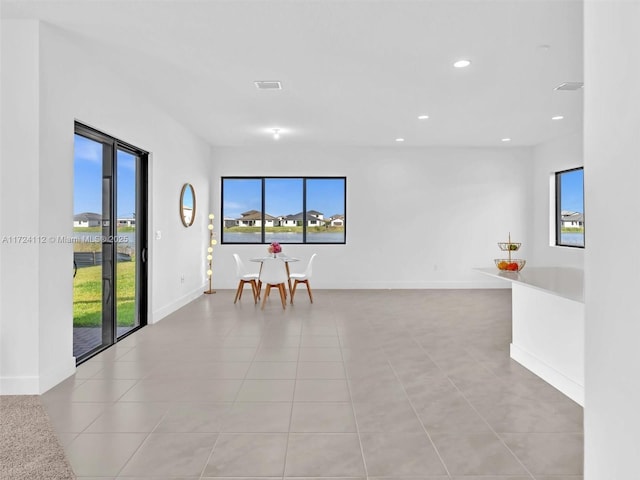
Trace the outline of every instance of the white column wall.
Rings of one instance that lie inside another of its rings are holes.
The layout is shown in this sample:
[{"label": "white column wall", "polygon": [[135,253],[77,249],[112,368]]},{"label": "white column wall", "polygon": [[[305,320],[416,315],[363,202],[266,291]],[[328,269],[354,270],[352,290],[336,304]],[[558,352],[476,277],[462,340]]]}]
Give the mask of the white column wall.
[{"label": "white column wall", "polygon": [[[503,283],[475,272],[472,268],[493,266],[493,259],[502,257],[496,242],[505,241],[510,231],[513,239],[523,242],[522,256],[527,259],[531,246],[531,148],[298,148],[279,144],[256,148],[213,148],[212,201],[216,215],[220,215],[220,178],[224,176],[347,176],[347,245],[285,245],[285,252],[306,260],[314,252],[318,252],[312,284],[316,288],[447,288],[506,287]],[[215,251],[214,280],[217,288],[233,288],[237,285],[232,254],[237,252],[245,258],[266,253],[266,246],[220,245]],[[337,212],[322,212],[329,215]]]},{"label": "white column wall", "polygon": [[[125,72],[113,72],[74,38],[52,27],[26,21],[3,21],[2,53],[3,137],[12,140],[3,145],[2,235],[39,235],[46,237],[71,234],[73,215],[73,126],[76,119],[150,152],[149,219],[149,321],[153,323],[201,294],[205,283],[205,253],[208,237],[207,222],[209,191],[210,147],[144,98],[144,92],[135,91],[127,84]],[[72,245],[49,243],[37,245],[2,246],[3,266],[1,280],[2,365],[0,369],[0,383],[5,393],[42,393],[73,372],[75,363],[72,353]],[[193,227],[186,229],[180,221],[178,205],[181,187],[184,182],[193,183],[197,197],[196,221]],[[162,239],[153,239],[159,230]]]},{"label": "white column wall", "polygon": [[587,0],[585,6],[585,177],[588,241],[585,256],[586,339],[585,439],[585,480],[638,478],[640,450],[638,435],[640,428],[640,304],[638,300],[640,289],[640,253],[636,240],[640,235],[640,196],[638,187],[640,176],[640,73],[640,2]]},{"label": "white column wall", "polygon": [[[38,265],[41,249],[36,239],[39,234],[38,226],[41,215],[38,206],[40,201],[39,176],[39,30],[37,22],[27,21],[2,25],[2,147],[2,175],[0,189],[2,193],[0,230],[1,236],[2,268],[0,272],[0,288],[2,295],[0,310],[0,394],[33,392],[39,390],[39,370],[40,348],[38,299],[40,291],[40,285]],[[10,41],[21,46],[20,51],[5,48]]]}]

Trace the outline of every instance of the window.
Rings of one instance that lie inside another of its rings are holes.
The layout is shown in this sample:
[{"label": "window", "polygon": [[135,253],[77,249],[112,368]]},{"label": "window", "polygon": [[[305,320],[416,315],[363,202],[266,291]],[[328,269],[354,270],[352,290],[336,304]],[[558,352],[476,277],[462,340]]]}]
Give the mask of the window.
[{"label": "window", "polygon": [[273,242],[286,243],[344,244],[346,240],[346,177],[222,177],[222,243],[240,244],[247,243],[269,243]]},{"label": "window", "polygon": [[583,248],[585,244],[584,213],[584,191],[583,168],[578,168],[574,169],[555,173],[556,201],[556,245],[562,246],[579,247]]}]

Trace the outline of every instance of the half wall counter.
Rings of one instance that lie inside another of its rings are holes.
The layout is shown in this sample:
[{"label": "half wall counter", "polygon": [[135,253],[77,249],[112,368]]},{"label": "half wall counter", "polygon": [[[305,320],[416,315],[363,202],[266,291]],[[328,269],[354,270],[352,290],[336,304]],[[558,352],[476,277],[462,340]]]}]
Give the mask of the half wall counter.
[{"label": "half wall counter", "polygon": [[512,286],[512,341],[510,347],[510,354],[512,358],[562,392],[580,405],[584,405],[584,365],[585,333],[584,278],[583,270],[569,267],[528,267],[519,272],[498,271],[494,268],[480,268],[475,271],[511,282]]}]

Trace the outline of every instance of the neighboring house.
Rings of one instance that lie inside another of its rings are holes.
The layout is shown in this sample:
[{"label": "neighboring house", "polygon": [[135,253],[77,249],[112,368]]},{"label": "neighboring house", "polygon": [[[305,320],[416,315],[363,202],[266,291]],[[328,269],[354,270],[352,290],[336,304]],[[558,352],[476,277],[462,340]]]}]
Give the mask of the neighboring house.
[{"label": "neighboring house", "polygon": [[289,227],[294,227],[300,225],[302,225],[303,220],[303,216],[302,212],[294,215],[288,215],[280,219],[280,226]]},{"label": "neighboring house", "polygon": [[345,222],[345,220],[344,215],[334,215],[329,218],[329,220],[330,226],[339,227],[340,227],[344,226]]},{"label": "neighboring house", "polygon": [[326,222],[325,222],[323,213],[314,210],[310,210],[308,211],[307,212],[307,226],[321,226],[325,225]]},{"label": "neighboring house", "polygon": [[223,224],[224,228],[228,228],[237,226],[238,224],[237,220],[233,218],[229,217],[224,217],[223,222]]},{"label": "neighboring house", "polygon": [[584,215],[583,213],[567,211],[561,211],[561,225],[563,228],[570,227],[584,227]]},{"label": "neighboring house", "polygon": [[117,220],[117,224],[118,226],[122,226],[135,227],[136,223],[135,217],[130,217],[132,218],[118,218]]},{"label": "neighboring house", "polygon": [[[307,226],[321,226],[326,223],[323,213],[313,210],[309,210],[307,213]],[[304,212],[299,212],[299,213],[286,216],[281,219],[280,224],[282,226],[298,226],[303,224],[304,218]]]},{"label": "neighboring house", "polygon": [[[241,218],[237,219],[237,225],[243,227],[262,227],[262,213],[258,211],[254,210],[250,210],[241,214]],[[277,219],[269,214],[265,214],[265,227],[273,227]]]},{"label": "neighboring house", "polygon": [[83,228],[97,227],[101,226],[101,222],[102,218],[100,214],[88,212],[78,214],[74,215],[74,219],[73,226]]}]

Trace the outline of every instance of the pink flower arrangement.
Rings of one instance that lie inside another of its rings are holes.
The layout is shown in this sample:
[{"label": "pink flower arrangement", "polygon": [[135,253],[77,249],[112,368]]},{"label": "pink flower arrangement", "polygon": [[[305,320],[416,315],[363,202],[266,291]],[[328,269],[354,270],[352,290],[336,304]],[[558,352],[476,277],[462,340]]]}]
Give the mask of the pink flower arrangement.
[{"label": "pink flower arrangement", "polygon": [[273,242],[269,245],[268,250],[268,251],[270,254],[274,254],[274,255],[282,252],[282,248],[280,244],[277,242]]}]

